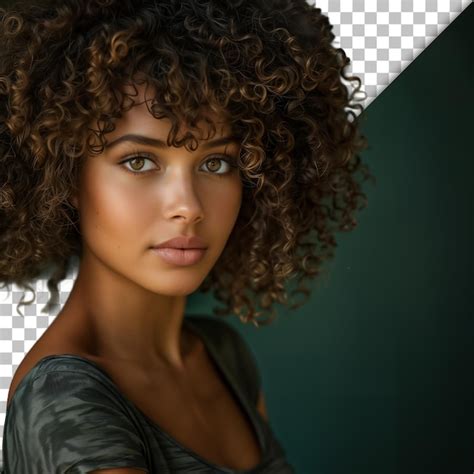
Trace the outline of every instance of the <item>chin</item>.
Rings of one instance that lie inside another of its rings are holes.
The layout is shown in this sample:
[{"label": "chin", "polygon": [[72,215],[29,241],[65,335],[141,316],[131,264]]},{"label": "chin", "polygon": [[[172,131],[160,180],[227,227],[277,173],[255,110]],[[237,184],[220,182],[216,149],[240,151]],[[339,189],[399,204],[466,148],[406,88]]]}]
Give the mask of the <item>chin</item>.
[{"label": "chin", "polygon": [[145,286],[154,293],[166,296],[186,296],[196,291],[201,285],[204,278],[198,279],[196,277],[187,279],[182,277],[178,278],[162,277],[160,282],[157,284],[152,284]]}]

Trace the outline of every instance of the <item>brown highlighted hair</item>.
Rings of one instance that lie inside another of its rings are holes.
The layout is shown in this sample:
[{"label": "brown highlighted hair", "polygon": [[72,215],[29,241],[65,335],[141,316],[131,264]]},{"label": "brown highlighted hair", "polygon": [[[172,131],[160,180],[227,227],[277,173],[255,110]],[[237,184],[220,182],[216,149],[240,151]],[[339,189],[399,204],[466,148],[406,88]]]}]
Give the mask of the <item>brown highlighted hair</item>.
[{"label": "brown highlighted hair", "polygon": [[[356,225],[355,212],[367,205],[360,181],[371,177],[358,155],[368,144],[359,127],[361,107],[355,97],[361,86],[360,78],[347,75],[345,70],[350,61],[343,50],[332,45],[334,37],[327,15],[302,0],[52,0],[16,3],[14,7],[0,10],[0,222],[0,280],[4,287],[13,283],[34,292],[29,283],[51,270],[47,285],[52,295],[44,311],[57,302],[59,284],[66,276],[75,257],[80,259],[81,245],[77,211],[68,201],[76,185],[81,164],[88,153],[101,153],[107,132],[113,130],[115,120],[132,105],[131,97],[121,91],[122,84],[148,83],[156,93],[149,112],[172,121],[168,145],[194,147],[195,133],[178,138],[179,126],[184,123],[193,129],[200,120],[206,120],[204,109],[224,114],[242,145],[238,163],[244,187],[242,205],[236,224],[220,257],[199,290],[210,291],[225,307],[213,309],[219,315],[234,313],[244,322],[267,325],[275,318],[274,302],[296,308],[303,303],[292,303],[286,287],[294,278],[299,284],[290,294],[310,294],[303,281],[321,273],[323,261],[333,257],[336,231],[351,231]],[[98,130],[89,128],[91,122],[99,124]]]}]

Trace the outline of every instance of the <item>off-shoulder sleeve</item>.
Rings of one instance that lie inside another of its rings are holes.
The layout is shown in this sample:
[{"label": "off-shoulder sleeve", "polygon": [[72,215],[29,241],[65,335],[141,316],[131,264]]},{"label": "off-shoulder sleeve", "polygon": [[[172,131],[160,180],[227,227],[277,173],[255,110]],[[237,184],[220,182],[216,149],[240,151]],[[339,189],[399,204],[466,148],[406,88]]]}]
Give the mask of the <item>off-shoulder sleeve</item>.
[{"label": "off-shoulder sleeve", "polygon": [[132,467],[148,472],[144,454],[145,447],[135,424],[128,414],[121,401],[112,390],[97,377],[84,371],[58,370],[41,374],[27,383],[18,387],[9,407],[5,421],[3,448],[5,474],[84,474],[95,469],[119,467]]}]

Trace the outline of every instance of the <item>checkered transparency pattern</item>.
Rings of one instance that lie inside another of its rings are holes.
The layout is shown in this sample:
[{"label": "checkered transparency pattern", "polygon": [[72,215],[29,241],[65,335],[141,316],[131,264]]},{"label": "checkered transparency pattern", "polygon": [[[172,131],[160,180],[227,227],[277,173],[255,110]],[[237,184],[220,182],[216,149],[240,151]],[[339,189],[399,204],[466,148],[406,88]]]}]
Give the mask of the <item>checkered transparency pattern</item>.
[{"label": "checkered transparency pattern", "polygon": [[343,49],[351,61],[346,71],[361,78],[363,90],[367,97],[361,102],[366,108],[383,90],[390,83],[433,41],[471,2],[463,0],[327,0],[307,2],[321,9],[324,14],[329,16],[335,38],[334,45]]},{"label": "checkered transparency pattern", "polygon": [[[365,98],[360,96],[360,103],[366,107],[406,68],[432,41],[472,2],[464,0],[384,0],[326,0],[317,1],[316,5],[330,19],[335,37],[334,45],[343,49],[351,61],[347,69],[348,75],[355,75],[361,78]],[[60,284],[60,304],[46,315],[41,312],[49,297],[46,280],[41,280],[31,285],[36,290],[36,299],[32,305],[20,307],[24,318],[17,314],[15,309],[23,294],[22,290],[13,285],[10,292],[5,289],[0,289],[0,369],[1,373],[0,400],[0,425],[2,435],[4,425],[8,392],[12,377],[23,358],[51,323],[65,302],[72,287],[76,274],[76,269]],[[26,300],[30,299],[32,295],[26,293]],[[3,435],[0,439],[0,448],[3,441]]]}]

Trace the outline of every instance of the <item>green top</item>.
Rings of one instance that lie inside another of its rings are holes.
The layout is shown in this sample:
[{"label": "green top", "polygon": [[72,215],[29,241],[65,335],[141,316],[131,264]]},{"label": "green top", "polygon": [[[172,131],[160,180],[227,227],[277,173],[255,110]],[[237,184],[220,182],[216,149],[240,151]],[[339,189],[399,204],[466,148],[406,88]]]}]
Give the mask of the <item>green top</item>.
[{"label": "green top", "polygon": [[256,360],[248,345],[237,330],[223,320],[204,316],[185,317],[185,322],[200,336],[209,354],[249,418],[257,434],[264,458],[254,470],[237,471],[213,464],[179,443],[129,401],[105,371],[92,361],[80,356],[69,354],[53,355],[42,358],[20,382],[7,408],[3,438],[3,466],[0,474],[85,474],[92,470],[119,467],[134,467],[150,474],[181,473],[212,473],[293,474],[294,470],[285,459],[285,454],[270,426],[258,413],[256,406],[261,380]]}]

